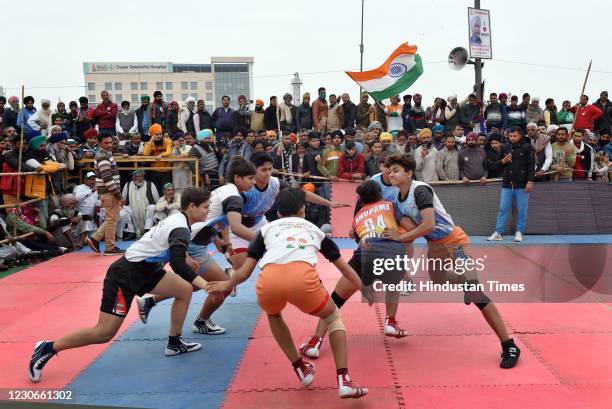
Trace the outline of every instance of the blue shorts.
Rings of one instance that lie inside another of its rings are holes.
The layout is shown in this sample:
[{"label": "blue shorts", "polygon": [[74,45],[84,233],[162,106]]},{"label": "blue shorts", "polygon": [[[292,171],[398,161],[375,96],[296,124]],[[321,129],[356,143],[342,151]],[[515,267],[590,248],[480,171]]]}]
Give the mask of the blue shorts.
[{"label": "blue shorts", "polygon": [[190,243],[188,247],[188,255],[194,259],[199,263],[200,269],[198,273],[201,276],[206,270],[209,267],[210,263],[214,262],[208,251],[208,247],[206,246]]}]

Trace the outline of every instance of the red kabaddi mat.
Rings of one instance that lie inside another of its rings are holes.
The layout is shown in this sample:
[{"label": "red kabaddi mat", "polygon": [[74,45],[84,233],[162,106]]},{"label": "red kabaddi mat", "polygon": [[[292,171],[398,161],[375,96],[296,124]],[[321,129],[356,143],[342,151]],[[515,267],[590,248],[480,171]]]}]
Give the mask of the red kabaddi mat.
[{"label": "red kabaddi mat", "polygon": [[339,238],[347,238],[353,222],[354,207],[358,197],[355,191],[359,184],[357,183],[339,182],[337,183],[331,183],[331,196],[333,201],[349,204],[351,207],[332,208],[331,213],[332,237]]},{"label": "red kabaddi mat", "polygon": [[[370,390],[369,395],[356,401],[341,401],[337,396],[334,362],[328,339],[324,340],[319,359],[311,361],[316,364],[316,379],[309,389],[302,389],[287,359],[276,344],[270,332],[265,314],[260,317],[227,393],[223,407],[227,409],[262,408],[403,408],[470,409],[476,407],[506,409],[572,409],[581,408],[610,409],[612,403],[612,311],[602,304],[500,304],[499,308],[510,333],[522,351],[521,359],[515,368],[508,370],[499,368],[500,350],[499,341],[476,308],[459,303],[400,303],[397,319],[410,335],[402,339],[387,338],[381,333],[385,315],[385,304],[378,304],[371,308],[359,302],[356,294],[340,311],[347,329],[349,371],[353,379]],[[317,319],[305,315],[289,305],[282,313],[297,345],[314,333]],[[321,260],[317,268],[326,288],[331,292],[339,276],[334,266]]]},{"label": "red kabaddi mat", "polygon": [[[99,315],[99,309],[102,292],[102,283],[108,267],[118,257],[105,257],[89,252],[78,252],[61,256],[26,269],[0,280],[0,369],[0,388],[51,388],[62,388],[68,384],[100,355],[110,344],[97,345],[61,352],[45,370],[44,377],[40,383],[34,384],[29,381],[27,374],[27,367],[35,342],[39,340],[52,340],[82,327],[95,325]],[[117,336],[118,338],[138,317],[137,308],[132,308]]]}]

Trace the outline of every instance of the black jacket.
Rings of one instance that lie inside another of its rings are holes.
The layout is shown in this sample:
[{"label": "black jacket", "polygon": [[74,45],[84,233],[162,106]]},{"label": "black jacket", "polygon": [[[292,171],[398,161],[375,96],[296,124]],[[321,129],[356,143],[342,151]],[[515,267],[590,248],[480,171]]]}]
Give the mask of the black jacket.
[{"label": "black jacket", "polygon": [[302,129],[307,129],[309,130],[313,128],[312,110],[310,104],[306,105],[301,103],[300,105],[296,106],[295,117],[295,124],[298,131]]},{"label": "black jacket", "polygon": [[353,128],[355,127],[356,117],[356,113],[357,109],[355,104],[351,101],[347,101],[349,102],[342,104],[342,106],[344,113],[344,120],[345,118],[344,128]]},{"label": "black jacket", "polygon": [[265,109],[264,114],[264,125],[267,131],[268,130],[277,130],[278,128],[277,107],[273,106],[269,106]]},{"label": "black jacket", "polygon": [[502,177],[504,173],[503,166],[501,161],[504,155],[502,148],[498,153],[489,147],[487,151],[487,160],[488,178],[497,178]]},{"label": "black jacket", "polygon": [[503,145],[500,153],[502,157],[509,153],[512,153],[512,161],[503,165],[503,188],[524,188],[528,181],[534,182],[535,176],[535,153],[530,142],[525,137],[517,144],[507,144]]}]

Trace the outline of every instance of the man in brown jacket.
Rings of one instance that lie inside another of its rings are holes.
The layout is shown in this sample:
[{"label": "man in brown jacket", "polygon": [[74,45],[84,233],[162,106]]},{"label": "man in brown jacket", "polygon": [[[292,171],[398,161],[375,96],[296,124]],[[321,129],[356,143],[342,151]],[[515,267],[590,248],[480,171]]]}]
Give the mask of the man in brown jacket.
[{"label": "man in brown jacket", "polygon": [[325,132],[328,113],[328,106],[326,100],[326,91],[324,87],[320,87],[318,90],[318,97],[312,104],[312,114],[313,124],[314,128],[320,132]]},{"label": "man in brown jacket", "polygon": [[331,132],[342,129],[344,124],[344,111],[342,107],[338,102],[337,98],[335,94],[331,94],[329,97],[329,106],[327,116],[327,130]]}]

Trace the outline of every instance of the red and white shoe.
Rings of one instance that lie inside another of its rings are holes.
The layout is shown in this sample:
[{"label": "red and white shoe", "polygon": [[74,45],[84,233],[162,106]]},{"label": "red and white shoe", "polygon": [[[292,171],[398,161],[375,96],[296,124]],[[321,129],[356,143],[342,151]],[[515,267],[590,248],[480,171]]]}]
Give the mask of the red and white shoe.
[{"label": "red and white shoe", "polygon": [[294,367],[294,370],[297,375],[300,382],[304,387],[308,387],[314,381],[315,369],[315,365],[309,362],[302,362],[302,365],[298,366],[299,367]]},{"label": "red and white shoe", "polygon": [[316,336],[312,336],[309,341],[304,343],[300,345],[299,350],[301,354],[309,358],[313,359],[317,359],[320,354],[320,350],[323,340],[324,339]]},{"label": "red and white shoe", "polygon": [[387,317],[385,321],[384,334],[389,337],[402,338],[408,336],[408,332],[400,327],[398,322],[394,320],[392,321]]},{"label": "red and white shoe", "polygon": [[357,399],[362,397],[368,394],[368,389],[360,387],[355,383],[351,380],[348,374],[338,375],[339,391],[339,397],[342,399]]}]

